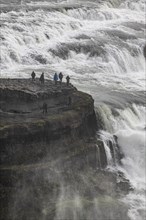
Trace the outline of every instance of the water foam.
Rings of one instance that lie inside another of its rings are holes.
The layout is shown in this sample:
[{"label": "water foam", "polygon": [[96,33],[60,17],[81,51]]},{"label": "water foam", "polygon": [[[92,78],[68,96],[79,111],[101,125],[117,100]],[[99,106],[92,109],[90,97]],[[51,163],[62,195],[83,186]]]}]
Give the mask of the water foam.
[{"label": "water foam", "polygon": [[[107,154],[108,166],[111,170],[118,170],[124,173],[125,177],[130,180],[130,182],[134,189],[134,191],[128,194],[123,200],[126,204],[130,205],[129,213],[128,211],[129,217],[133,220],[137,219],[142,220],[145,215],[145,208],[146,202],[145,198],[146,186],[145,170],[146,164],[146,157],[145,159],[146,151],[146,147],[145,118],[145,114],[146,112],[144,107],[140,107],[135,105],[127,108],[123,110],[118,110],[119,116],[116,117],[112,115],[110,111],[106,112],[103,109],[103,114],[110,112],[110,119],[108,116],[105,118],[109,118],[108,123],[115,121],[111,124],[113,133],[103,132],[102,130],[100,136],[103,141],[106,153]],[[110,148],[108,144],[109,140],[113,142],[114,146],[113,135],[111,134],[115,134],[117,138],[117,142],[124,156],[121,160],[121,164],[116,163],[116,168],[113,167],[113,164],[111,164],[112,159],[111,158],[112,156]],[[103,120],[105,124],[108,121]],[[109,156],[110,153],[110,157]]]},{"label": "water foam", "polygon": [[[1,64],[2,68],[1,72],[1,76],[8,77],[14,76],[16,77],[20,76],[20,72],[24,70],[25,74],[28,75],[32,69],[44,70],[47,72],[53,72],[60,69],[65,73],[70,73],[73,78],[80,80],[84,74],[86,80],[87,76],[92,80],[105,86],[113,86],[130,89],[144,89],[145,84],[144,83],[145,76],[144,71],[144,61],[142,49],[144,42],[143,30],[144,20],[144,12],[138,13],[140,12],[130,10],[126,7],[125,9],[109,7],[106,7],[98,5],[98,8],[76,8],[68,10],[50,12],[44,12],[43,10],[31,11],[25,12],[27,11],[1,13],[1,20],[2,24],[1,29],[1,37],[2,41],[1,48]],[[127,26],[132,22],[132,27]],[[138,23],[139,29],[137,29],[137,24]]]}]

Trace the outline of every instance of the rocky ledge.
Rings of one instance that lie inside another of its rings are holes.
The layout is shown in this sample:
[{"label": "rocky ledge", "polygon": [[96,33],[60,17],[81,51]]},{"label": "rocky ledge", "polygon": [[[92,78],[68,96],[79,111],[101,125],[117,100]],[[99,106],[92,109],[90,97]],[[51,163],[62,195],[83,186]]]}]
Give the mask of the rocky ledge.
[{"label": "rocky ledge", "polygon": [[[1,146],[0,150],[1,156],[0,161],[1,165],[10,165],[32,163],[42,160],[51,151],[50,146],[55,145],[56,147],[56,142],[61,143],[63,141],[70,145],[76,140],[82,137],[88,137],[94,134],[96,130],[96,118],[94,110],[94,102],[91,96],[82,92],[77,91],[75,87],[71,85],[67,86],[65,83],[54,85],[53,81],[46,80],[44,85],[37,80],[33,82],[29,79],[1,79],[0,84],[0,140]],[[47,113],[43,114],[43,105],[44,101],[47,105]],[[62,147],[61,145],[59,149],[52,148],[54,152],[58,151],[59,153]],[[69,103],[69,96],[71,99],[71,103]]]}]

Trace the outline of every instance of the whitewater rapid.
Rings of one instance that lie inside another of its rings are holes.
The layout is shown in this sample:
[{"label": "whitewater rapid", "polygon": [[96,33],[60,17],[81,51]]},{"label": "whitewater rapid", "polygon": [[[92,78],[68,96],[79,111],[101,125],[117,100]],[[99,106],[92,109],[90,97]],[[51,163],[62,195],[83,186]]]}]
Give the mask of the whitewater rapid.
[{"label": "whitewater rapid", "polygon": [[[7,13],[1,13],[1,68],[1,77],[8,77],[14,76],[19,77],[28,77],[33,68],[39,73],[44,70],[47,78],[51,78],[55,71],[61,71],[65,74],[70,74],[74,82],[81,81],[85,84],[88,79],[91,83],[115,88],[116,87],[123,89],[144,89],[145,82],[143,48],[144,42],[144,16],[143,1],[139,1],[142,8],[139,14],[139,8],[135,6],[134,10],[127,8],[127,2],[121,4],[118,8],[112,7],[107,2],[102,4],[97,3],[97,8],[92,8],[81,7],[68,10],[63,9],[58,6],[59,10],[45,11],[40,9],[27,11],[26,7],[22,7],[20,11],[11,11]],[[71,2],[67,0],[67,5]],[[32,2],[28,4],[36,4]],[[41,5],[41,2],[36,3]],[[42,3],[47,5],[47,2]],[[62,0],[60,4],[63,5]]]},{"label": "whitewater rapid", "polygon": [[[52,79],[55,72],[63,72],[64,76],[70,75],[72,83],[80,89],[91,94],[95,101],[95,109],[101,116],[104,123],[105,129],[100,131],[100,136],[104,143],[108,161],[108,165],[107,169],[122,171],[129,180],[134,190],[122,200],[129,205],[129,217],[133,220],[144,220],[145,214],[145,194],[146,190],[145,185],[145,161],[146,149],[145,130],[146,126],[145,109],[145,60],[143,54],[143,48],[145,44],[145,0],[137,0],[91,1],[79,1],[75,0],[61,1],[21,1],[19,5],[12,1],[9,6],[6,1],[0,0],[2,4],[0,17],[1,31],[0,35],[1,43],[1,50],[0,57],[1,67],[0,76],[5,78],[20,77],[29,77],[33,69],[39,77],[43,70],[46,78]],[[117,136],[118,143],[125,156],[122,160],[122,165],[116,164],[113,160],[107,143],[109,139],[114,142],[113,135]],[[78,196],[75,200],[77,207],[79,202]]]}]

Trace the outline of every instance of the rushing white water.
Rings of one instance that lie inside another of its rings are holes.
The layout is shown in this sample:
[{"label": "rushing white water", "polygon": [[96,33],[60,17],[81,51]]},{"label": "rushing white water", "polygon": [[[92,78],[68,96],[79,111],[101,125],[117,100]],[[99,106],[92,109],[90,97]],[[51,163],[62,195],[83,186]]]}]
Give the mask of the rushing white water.
[{"label": "rushing white water", "polygon": [[[146,157],[146,148],[145,144],[146,142],[145,123],[146,119],[144,115],[142,120],[141,121],[139,117],[133,119],[133,115],[130,114],[130,118],[128,114],[125,114],[124,117],[126,116],[128,120],[128,126],[126,127],[131,127],[131,129],[129,128],[123,130],[119,130],[117,133],[118,139],[118,143],[121,147],[123,151],[125,156],[122,160],[123,167],[122,168],[122,172],[124,168],[124,172],[133,185],[135,189],[135,193],[130,193],[127,197],[127,202],[131,203],[131,208],[129,212],[129,216],[130,215],[132,219],[141,219],[141,220],[145,218],[145,214],[144,212],[146,204],[145,195],[146,188],[145,184],[146,182],[145,177]],[[138,124],[138,119],[139,119],[139,123]]]},{"label": "rushing white water", "polygon": [[112,132],[110,133],[102,131],[100,136],[104,141],[108,162],[108,166],[112,171],[113,167],[113,158],[109,147],[107,144],[110,139],[114,143],[114,139],[112,133],[118,137],[118,144],[122,150],[124,154],[124,158],[122,160],[122,165],[116,164],[116,167],[114,169],[122,171],[129,180],[134,188],[134,192],[128,194],[124,201],[128,204],[130,204],[129,215],[132,219],[136,220],[137,219],[141,220],[145,218],[145,204],[146,206],[145,193],[146,189],[145,182],[146,184],[145,175],[146,160],[145,156],[146,150],[145,142],[146,144],[146,139],[145,126],[146,118],[145,114],[146,112],[144,107],[141,107],[134,105],[129,108],[124,109],[126,110],[117,110],[120,114],[116,117],[110,113],[112,111],[105,111],[105,108],[103,108],[103,115],[105,114],[108,119],[108,123],[106,119],[105,122],[106,124],[110,123],[111,127],[109,128]]},{"label": "rushing white water", "polygon": [[[105,127],[105,131],[101,131],[100,135],[104,143],[108,161],[108,166],[112,169],[121,170],[130,181],[135,190],[124,199],[125,203],[130,204],[129,215],[132,220],[144,220],[145,200],[145,128],[146,126],[144,102],[145,78],[145,60],[143,54],[143,47],[145,43],[145,0],[116,0],[98,1],[94,0],[86,1],[71,0],[63,1],[34,1],[24,0],[19,2],[14,0],[10,1],[6,1],[0,0],[1,6],[1,13],[0,17],[1,31],[0,35],[1,43],[1,49],[0,58],[1,66],[0,77],[30,77],[31,71],[34,69],[39,76],[43,70],[46,78],[52,78],[54,73],[62,71],[64,75],[69,74],[73,83],[79,88],[91,94],[95,100],[95,106],[98,112],[101,116]],[[111,153],[108,144],[109,139],[114,144],[113,134],[118,137],[118,143],[124,154],[121,165],[116,164],[116,151],[114,159]],[[82,209],[79,198],[76,194],[74,197],[73,204],[78,210]],[[78,219],[75,212],[73,219]],[[61,201],[66,196],[62,196],[59,201]],[[55,217],[59,220],[59,215]],[[58,206],[58,210],[62,207]],[[67,216],[65,212],[63,216]]]},{"label": "rushing white water", "polygon": [[[65,74],[69,73],[74,80],[82,80],[85,84],[87,79],[94,83],[106,86],[135,89],[139,89],[144,88],[144,58],[142,53],[142,49],[144,44],[144,12],[143,7],[139,14],[139,10],[132,10],[127,8],[127,4],[121,4],[119,8],[108,7],[108,2],[102,4],[97,3],[97,8],[76,8],[69,10],[59,9],[62,11],[45,11],[40,9],[36,11],[11,11],[7,13],[1,13],[1,37],[2,41],[1,50],[1,76],[11,77],[12,75],[21,77],[22,70],[24,76],[28,77],[32,69],[41,70],[46,70],[46,77],[52,76],[53,72],[62,70]],[[143,6],[143,0],[138,3]]]}]

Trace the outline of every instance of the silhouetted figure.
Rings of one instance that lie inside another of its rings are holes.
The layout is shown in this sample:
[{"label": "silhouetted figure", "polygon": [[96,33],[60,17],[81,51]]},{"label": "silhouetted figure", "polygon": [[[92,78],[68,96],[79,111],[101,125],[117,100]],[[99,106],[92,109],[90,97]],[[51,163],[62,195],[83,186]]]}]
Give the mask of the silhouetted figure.
[{"label": "silhouetted figure", "polygon": [[63,75],[61,71],[59,74],[60,84],[62,84]]},{"label": "silhouetted figure", "polygon": [[44,102],[43,105],[42,110],[43,108],[43,114],[46,114],[47,112],[48,107],[46,102]]},{"label": "silhouetted figure", "polygon": [[145,44],[143,51],[143,53],[146,60],[146,46]]},{"label": "silhouetted figure", "polygon": [[68,87],[70,82],[70,77],[68,76],[66,77],[67,85]]},{"label": "silhouetted figure", "polygon": [[69,95],[68,100],[68,106],[71,106],[72,102],[72,99]]},{"label": "silhouetted figure", "polygon": [[56,85],[58,80],[58,76],[56,72],[54,75],[55,86]]},{"label": "silhouetted figure", "polygon": [[44,84],[44,73],[42,73],[39,79],[42,84]]},{"label": "silhouetted figure", "polygon": [[35,80],[35,76],[36,76],[35,72],[33,71],[31,75],[32,79],[33,82]]}]

